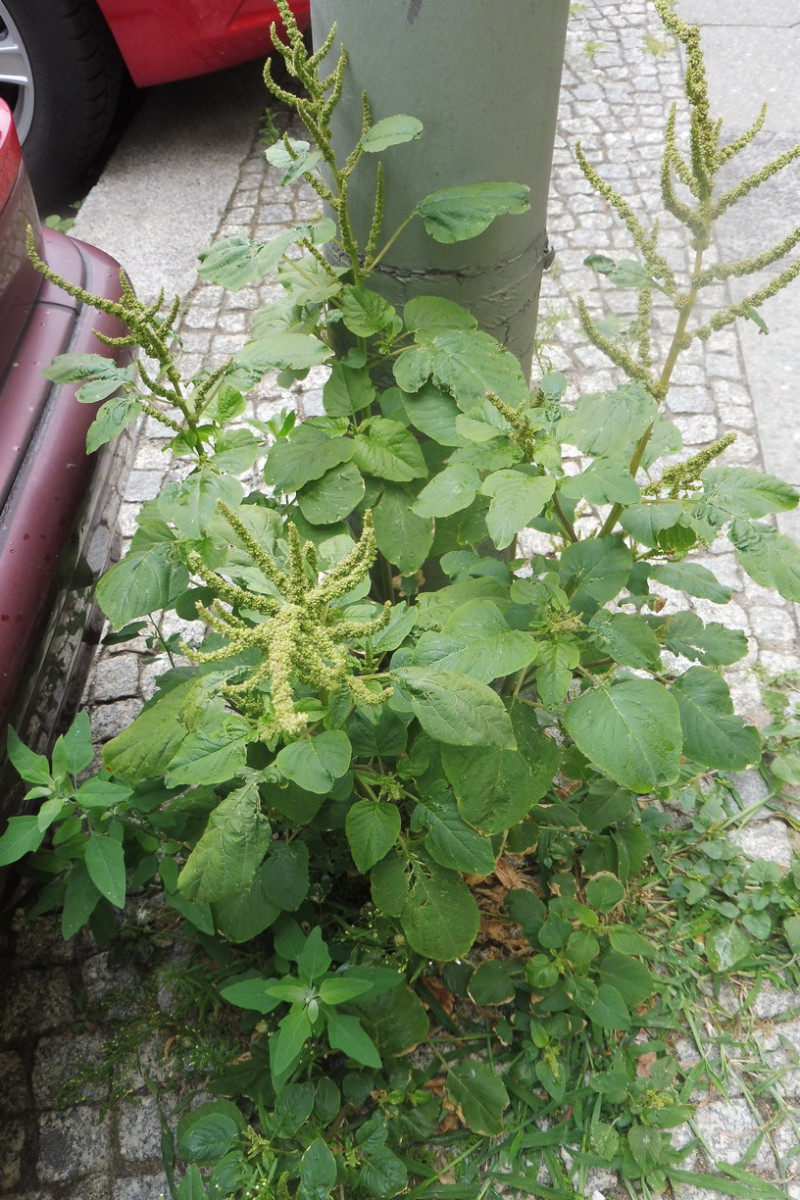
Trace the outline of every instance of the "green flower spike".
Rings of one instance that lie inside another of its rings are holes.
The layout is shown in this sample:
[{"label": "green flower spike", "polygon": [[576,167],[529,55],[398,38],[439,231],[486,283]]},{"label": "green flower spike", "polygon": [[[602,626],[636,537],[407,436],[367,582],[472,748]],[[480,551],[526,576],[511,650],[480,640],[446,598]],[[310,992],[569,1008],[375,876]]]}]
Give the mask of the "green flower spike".
[{"label": "green flower spike", "polygon": [[[331,611],[333,603],[347,594],[364,578],[378,553],[370,511],[364,514],[362,536],[350,553],[325,575],[319,577],[315,547],[301,541],[295,525],[287,524],[289,550],[286,568],[282,568],[255,539],[234,511],[221,502],[220,510],[245,547],[250,559],[282,597],[252,592],[226,580],[205,565],[197,553],[189,555],[189,566],[216,594],[210,608],[197,603],[198,616],[227,642],[224,646],[209,652],[184,647],[185,654],[196,663],[222,662],[253,647],[261,653],[261,660],[244,681],[229,684],[225,690],[227,697],[252,712],[259,697],[259,686],[269,681],[271,701],[270,719],[278,732],[294,737],[307,725],[308,715],[296,711],[294,688],[298,682],[325,695],[346,688],[355,702],[374,706],[382,703],[391,693],[390,687],[374,692],[356,672],[360,661],[351,641],[372,636],[388,624],[392,607],[388,601],[378,618],[367,622],[336,620]],[[267,619],[252,625],[240,617],[235,610],[249,610]]]}]

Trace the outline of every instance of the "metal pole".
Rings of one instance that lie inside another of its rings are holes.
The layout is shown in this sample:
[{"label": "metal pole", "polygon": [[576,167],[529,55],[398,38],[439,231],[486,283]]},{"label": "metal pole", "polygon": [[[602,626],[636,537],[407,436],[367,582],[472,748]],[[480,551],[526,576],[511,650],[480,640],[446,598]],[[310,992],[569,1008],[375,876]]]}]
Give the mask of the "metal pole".
[{"label": "metal pole", "polygon": [[368,95],[374,120],[402,113],[420,118],[425,129],[420,139],[363,158],[349,185],[353,227],[362,244],[366,239],[375,195],[375,159],[381,157],[386,177],[386,212],[383,231],[387,239],[422,197],[442,187],[490,181],[526,183],[531,189],[529,212],[500,218],[476,239],[450,246],[434,242],[416,220],[404,231],[372,277],[371,285],[397,307],[419,294],[447,296],[472,311],[482,327],[506,344],[530,373],[541,274],[548,252],[545,220],[569,0],[327,0],[312,0],[313,41],[318,47],[334,23],[349,58],[344,94],[334,116],[333,131],[338,154],[346,157],[361,135],[362,93]]}]

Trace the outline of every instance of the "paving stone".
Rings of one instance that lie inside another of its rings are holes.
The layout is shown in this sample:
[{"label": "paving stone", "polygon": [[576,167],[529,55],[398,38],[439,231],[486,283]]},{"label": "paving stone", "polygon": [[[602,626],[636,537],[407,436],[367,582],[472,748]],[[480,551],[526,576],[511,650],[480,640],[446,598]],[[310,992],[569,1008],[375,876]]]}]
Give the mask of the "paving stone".
[{"label": "paving stone", "polygon": [[37,1107],[43,1110],[61,1107],[63,1090],[68,1087],[74,1103],[101,1103],[108,1097],[109,1085],[91,1077],[84,1077],[84,1069],[99,1069],[103,1062],[105,1042],[104,1037],[96,1033],[80,1033],[68,1032],[40,1039],[36,1047],[32,1077],[33,1094]]},{"label": "paving stone", "polygon": [[28,1107],[30,1103],[28,1087],[28,1074],[26,1064],[20,1054],[14,1051],[0,1052],[0,1079],[2,1083],[0,1090],[0,1116],[4,1117],[18,1112]]},{"label": "paving stone", "polygon": [[160,1149],[161,1129],[157,1104],[153,1097],[147,1096],[135,1100],[125,1105],[119,1115],[119,1147],[122,1158],[130,1162],[137,1162],[160,1158]]},{"label": "paving stone", "polygon": [[80,1106],[63,1113],[47,1113],[40,1117],[39,1144],[39,1176],[47,1182],[53,1182],[79,1178],[93,1172],[110,1168],[112,1158],[110,1125],[108,1121],[98,1125],[98,1111],[92,1108]]},{"label": "paving stone", "polygon": [[161,1172],[156,1174],[127,1180],[122,1178],[116,1180],[113,1200],[163,1200],[168,1193],[168,1184],[166,1175]]},{"label": "paving stone", "polygon": [[29,1038],[68,1026],[74,1017],[74,1006],[71,992],[70,977],[66,969],[55,967],[47,971],[22,971],[15,979],[14,989],[0,1000],[3,1006],[0,1012],[0,1037],[9,1043]]},{"label": "paving stone", "polygon": [[10,1189],[20,1184],[22,1155],[26,1133],[26,1122],[19,1120],[4,1120],[0,1142],[0,1189]]}]

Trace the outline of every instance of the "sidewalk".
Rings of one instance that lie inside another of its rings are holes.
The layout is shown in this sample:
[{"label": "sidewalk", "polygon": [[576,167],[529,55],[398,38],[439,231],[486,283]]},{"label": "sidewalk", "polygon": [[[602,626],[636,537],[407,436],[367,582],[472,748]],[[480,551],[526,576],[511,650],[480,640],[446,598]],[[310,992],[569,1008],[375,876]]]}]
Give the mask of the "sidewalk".
[{"label": "sidewalk", "polygon": [[[151,93],[100,181],[80,211],[74,232],[120,258],[142,298],[178,291],[187,298],[181,326],[187,371],[220,362],[245,339],[251,315],[275,291],[271,284],[230,295],[195,278],[195,255],[215,238],[239,233],[264,239],[318,211],[318,201],[306,187],[283,189],[264,161],[256,129],[266,101],[257,65],[249,64],[216,81],[200,80],[172,86],[167,109],[164,88]],[[159,1110],[143,1076],[161,1081],[168,1071],[157,1036],[142,1045],[143,1074],[131,1081],[132,1094],[98,1125],[103,1090],[89,1090],[74,1110],[56,1108],[58,1087],[85,1061],[100,1062],[104,1035],[93,1019],[94,1008],[136,984],[134,975],[77,938],[65,947],[53,922],[23,930],[12,947],[0,947],[7,987],[0,1030],[0,1120],[0,1200],[158,1200],[167,1185],[161,1165]],[[632,249],[616,216],[586,182],[574,159],[573,144],[579,137],[588,158],[646,216],[660,211],[658,177],[665,119],[672,100],[682,101],[681,64],[647,0],[589,1],[572,6],[548,224],[557,263],[542,285],[539,336],[551,331],[542,352],[567,375],[576,394],[615,385],[616,373],[580,333],[572,312],[577,295],[598,304],[597,280],[582,264],[589,252],[631,257]],[[769,338],[739,324],[686,355],[668,404],[690,453],[733,428],[739,436],[724,461],[766,469],[800,485],[800,424],[794,416],[800,371],[800,283],[764,308]],[[679,13],[704,25],[713,103],[731,137],[749,125],[764,97],[773,105],[751,161],[761,163],[800,139],[797,77],[800,64],[800,11],[795,0],[770,0],[735,5],[729,0],[678,0]],[[753,668],[757,661],[770,673],[800,671],[797,608],[743,578],[730,552],[714,553],[714,571],[738,593],[724,609],[698,603],[698,612],[746,631],[752,651],[731,676],[738,710],[753,719],[761,708]],[[144,644],[127,643],[100,653],[85,696],[98,744],[127,726],[152,688],[158,668],[146,658]],[[800,163],[792,165],[747,200],[722,235],[739,258],[789,232],[800,212]],[[155,495],[170,470],[159,426],[145,427],[123,504],[122,533],[131,536],[139,504]],[[699,1123],[720,1156],[733,1161],[754,1136],[754,1117],[743,1100],[716,1101],[701,1109]],[[793,835],[781,821],[771,818],[750,824],[744,847],[788,866],[794,855]],[[301,415],[319,411],[322,376],[318,369],[292,392]],[[258,391],[257,414],[263,419],[288,403],[269,378]],[[800,998],[766,993],[756,1014],[769,1038],[768,1018]],[[776,1165],[765,1143],[749,1167],[770,1177]],[[595,1195],[611,1200],[627,1194],[599,1177]],[[677,1200],[711,1200],[717,1193],[686,1186]],[[800,1020],[782,1026],[787,1042],[800,1049]],[[780,517],[783,530],[800,537],[800,518],[794,512]],[[800,1200],[800,1165],[786,1196]],[[789,1129],[777,1132],[783,1153],[793,1144]]]}]

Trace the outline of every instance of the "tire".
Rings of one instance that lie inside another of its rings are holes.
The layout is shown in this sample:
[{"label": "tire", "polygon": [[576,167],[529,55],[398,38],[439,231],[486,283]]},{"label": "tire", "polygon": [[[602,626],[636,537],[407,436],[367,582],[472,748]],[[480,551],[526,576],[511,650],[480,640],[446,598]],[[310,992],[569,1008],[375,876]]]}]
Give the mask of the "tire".
[{"label": "tire", "polygon": [[124,73],[121,57],[94,0],[0,0],[0,94],[11,106],[24,152],[25,161],[40,207],[64,199],[66,190],[79,178],[103,145],[116,110]]}]

